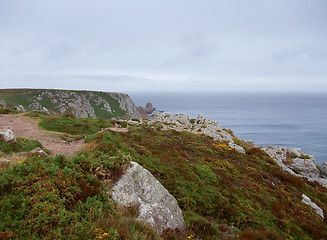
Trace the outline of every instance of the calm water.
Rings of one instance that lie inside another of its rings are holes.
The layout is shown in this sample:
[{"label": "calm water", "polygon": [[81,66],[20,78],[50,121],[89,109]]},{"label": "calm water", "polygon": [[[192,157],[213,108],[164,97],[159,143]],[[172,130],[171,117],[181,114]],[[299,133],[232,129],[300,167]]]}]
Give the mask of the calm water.
[{"label": "calm water", "polygon": [[218,121],[219,125],[232,129],[235,134],[243,139],[253,139],[257,145],[266,146],[279,145],[293,147],[301,147],[303,151],[316,157],[317,165],[327,160],[327,93],[238,93],[129,93],[136,105],[141,106],[145,106],[146,102],[152,102],[153,106],[160,110],[170,113],[185,113],[192,117],[196,117],[200,114],[212,120]]}]

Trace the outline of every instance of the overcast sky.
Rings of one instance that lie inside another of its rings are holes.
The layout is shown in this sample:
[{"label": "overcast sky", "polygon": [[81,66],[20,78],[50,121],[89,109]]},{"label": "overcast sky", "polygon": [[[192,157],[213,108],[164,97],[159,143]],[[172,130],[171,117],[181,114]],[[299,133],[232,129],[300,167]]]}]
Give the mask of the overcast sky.
[{"label": "overcast sky", "polygon": [[127,92],[136,91],[322,91],[327,92],[327,0],[321,0],[188,0],[115,0],[0,0],[0,88],[45,88],[80,89]]}]

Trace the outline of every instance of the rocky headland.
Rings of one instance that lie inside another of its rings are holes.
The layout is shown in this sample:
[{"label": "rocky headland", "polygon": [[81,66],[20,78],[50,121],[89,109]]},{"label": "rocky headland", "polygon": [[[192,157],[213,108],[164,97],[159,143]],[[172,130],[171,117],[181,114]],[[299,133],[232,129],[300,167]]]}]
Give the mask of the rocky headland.
[{"label": "rocky headland", "polygon": [[[263,147],[255,145],[253,140],[244,140],[234,134],[232,130],[224,128],[217,123],[200,115],[194,119],[185,114],[170,114],[156,110],[150,102],[144,107],[137,107],[126,94],[115,93],[43,90],[37,93],[21,94],[4,97],[0,102],[3,107],[14,106],[18,112],[39,111],[26,114],[1,115],[0,148],[0,165],[3,169],[2,200],[4,216],[0,225],[0,237],[7,239],[18,239],[26,233],[46,238],[50,236],[96,239],[151,239],[287,239],[297,238],[317,239],[321,236],[327,237],[326,218],[327,161],[318,167],[314,157],[305,153],[301,149],[278,146]],[[21,131],[15,122],[26,123],[20,127],[28,126],[34,128]],[[103,119],[104,110],[110,120]],[[11,223],[19,225],[21,229],[17,230]],[[17,200],[9,204],[11,198]],[[26,222],[31,221],[31,228]]]},{"label": "rocky headland", "polygon": [[118,119],[141,118],[141,114],[138,108],[127,94],[111,92],[82,91],[62,90],[50,90],[28,89],[4,89],[0,91],[0,104],[4,107],[12,107],[21,112],[30,111],[40,111],[46,114],[64,114],[71,113],[78,117],[91,117],[95,118],[97,117],[107,119],[114,118]]}]

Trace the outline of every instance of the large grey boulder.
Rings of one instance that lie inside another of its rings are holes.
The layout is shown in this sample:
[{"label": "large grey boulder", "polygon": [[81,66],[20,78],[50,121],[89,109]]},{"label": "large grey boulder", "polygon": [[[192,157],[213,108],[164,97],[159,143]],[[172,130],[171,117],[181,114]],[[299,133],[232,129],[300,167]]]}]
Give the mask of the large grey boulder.
[{"label": "large grey boulder", "polygon": [[323,211],[318,205],[313,202],[312,201],[309,197],[304,194],[302,194],[302,202],[308,205],[313,208],[314,211],[323,219],[324,219],[324,215]]},{"label": "large grey boulder", "polygon": [[13,132],[11,131],[13,130],[8,129],[6,130],[4,130],[0,131],[0,140],[7,142],[15,142],[15,137]]},{"label": "large grey boulder", "polygon": [[160,233],[168,229],[184,231],[186,229],[181,210],[178,205],[176,200],[150,172],[135,162],[131,162],[131,166],[125,172],[112,189],[112,199],[118,203],[127,207],[138,206],[139,210],[139,214],[137,218],[140,221],[149,224]]}]

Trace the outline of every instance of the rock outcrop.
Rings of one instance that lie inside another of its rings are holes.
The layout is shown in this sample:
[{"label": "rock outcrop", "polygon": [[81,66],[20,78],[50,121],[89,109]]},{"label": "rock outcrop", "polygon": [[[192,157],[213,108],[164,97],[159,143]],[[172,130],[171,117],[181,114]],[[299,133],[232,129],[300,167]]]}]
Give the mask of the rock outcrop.
[{"label": "rock outcrop", "polygon": [[184,231],[185,225],[181,210],[178,205],[176,200],[150,172],[135,162],[131,162],[131,166],[126,171],[126,172],[118,181],[114,186],[112,190],[112,199],[117,202],[127,207],[136,206],[139,210],[139,214],[137,218],[140,221],[149,224],[160,233],[168,229]]},{"label": "rock outcrop", "polygon": [[145,107],[145,110],[147,114],[150,114],[155,111],[155,107],[154,109],[152,103],[148,102]]},{"label": "rock outcrop", "polygon": [[5,130],[1,130],[0,133],[0,141],[10,142],[14,142],[16,141],[15,138],[13,131],[9,129]]},{"label": "rock outcrop", "polygon": [[326,178],[327,180],[327,161],[326,161],[323,163],[322,164],[319,168],[319,169],[321,173],[321,177]]},{"label": "rock outcrop", "polygon": [[139,106],[138,109],[139,112],[142,118],[147,118],[148,116],[147,112],[146,112],[144,107]]},{"label": "rock outcrop", "polygon": [[[290,148],[278,146],[272,147],[263,147],[262,150],[266,152],[271,158],[275,160],[278,165],[285,171],[295,176],[307,178],[309,181],[315,181],[322,185],[322,186],[327,187],[327,179],[323,178],[316,164],[314,157],[309,155],[304,154],[301,149],[297,148],[294,151],[294,148]],[[303,158],[296,156],[301,155]],[[297,154],[294,154],[296,150]]]},{"label": "rock outcrop", "polygon": [[173,114],[163,113],[155,110],[152,114],[152,119],[148,120],[150,124],[154,124],[158,122],[164,125],[164,129],[173,129],[177,130],[190,131],[194,133],[204,134],[211,137],[215,140],[220,141],[225,141],[229,143],[229,147],[233,148],[237,151],[243,154],[245,153],[245,149],[238,144],[234,142],[235,137],[236,138],[230,130],[225,129],[218,125],[218,123],[210,120],[200,115],[198,115],[197,119],[190,119],[188,115],[184,114]]},{"label": "rock outcrop", "polygon": [[324,219],[324,215],[323,211],[318,205],[313,202],[312,201],[309,197],[304,194],[302,194],[302,202],[309,206],[313,208],[314,211],[323,219]]}]

